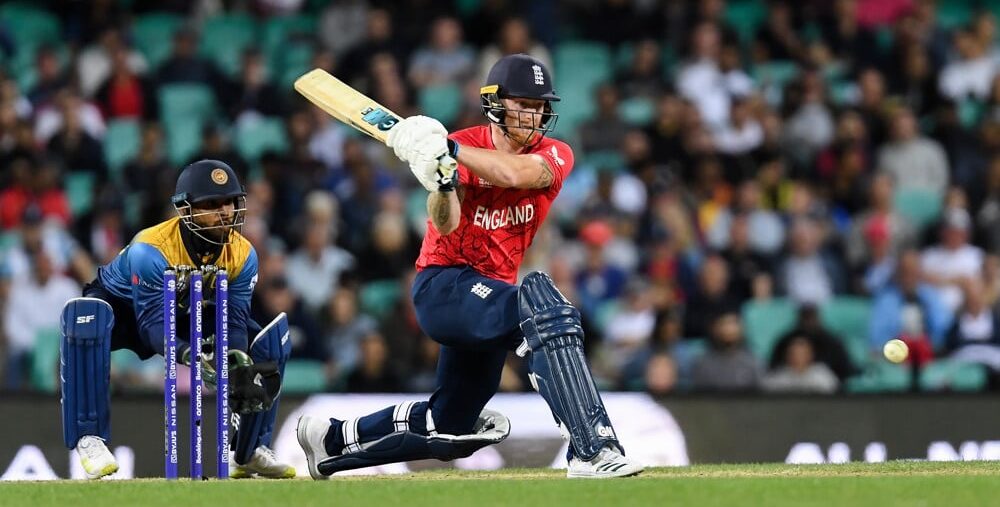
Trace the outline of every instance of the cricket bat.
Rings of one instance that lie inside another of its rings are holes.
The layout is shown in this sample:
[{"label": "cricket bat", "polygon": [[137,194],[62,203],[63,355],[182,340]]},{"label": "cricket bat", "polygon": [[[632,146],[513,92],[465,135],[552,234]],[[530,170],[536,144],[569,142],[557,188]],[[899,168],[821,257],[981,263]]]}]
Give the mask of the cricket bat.
[{"label": "cricket bat", "polygon": [[[399,116],[322,69],[316,68],[298,78],[294,83],[295,90],[334,118],[383,143],[387,141],[388,133],[400,120]],[[446,154],[438,159],[440,166],[444,169],[455,170],[457,163],[450,155]]]}]

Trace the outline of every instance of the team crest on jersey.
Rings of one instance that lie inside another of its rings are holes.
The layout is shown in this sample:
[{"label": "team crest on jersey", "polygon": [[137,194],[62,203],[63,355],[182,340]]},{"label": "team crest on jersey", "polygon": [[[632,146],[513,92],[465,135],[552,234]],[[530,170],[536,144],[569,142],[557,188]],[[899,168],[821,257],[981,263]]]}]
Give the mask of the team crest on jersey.
[{"label": "team crest on jersey", "polygon": [[493,289],[480,282],[473,285],[470,292],[475,295],[481,298],[481,299],[485,299],[492,293]]},{"label": "team crest on jersey", "polygon": [[544,76],[542,69],[539,65],[534,65],[531,67],[534,75],[534,84],[539,85],[545,85]]},{"label": "team crest on jersey", "polygon": [[225,185],[228,181],[228,175],[225,170],[219,168],[215,168],[211,173],[211,178],[213,182],[219,185]]}]

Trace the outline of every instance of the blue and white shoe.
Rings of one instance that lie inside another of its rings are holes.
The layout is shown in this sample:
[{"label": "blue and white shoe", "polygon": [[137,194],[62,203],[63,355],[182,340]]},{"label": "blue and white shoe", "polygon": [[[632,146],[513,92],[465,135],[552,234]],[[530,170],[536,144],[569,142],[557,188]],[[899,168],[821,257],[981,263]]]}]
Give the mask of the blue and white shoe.
[{"label": "blue and white shoe", "polygon": [[623,455],[616,449],[609,447],[605,447],[591,461],[585,461],[573,456],[568,463],[567,478],[590,478],[595,479],[633,476],[640,473],[645,469],[642,465]]}]

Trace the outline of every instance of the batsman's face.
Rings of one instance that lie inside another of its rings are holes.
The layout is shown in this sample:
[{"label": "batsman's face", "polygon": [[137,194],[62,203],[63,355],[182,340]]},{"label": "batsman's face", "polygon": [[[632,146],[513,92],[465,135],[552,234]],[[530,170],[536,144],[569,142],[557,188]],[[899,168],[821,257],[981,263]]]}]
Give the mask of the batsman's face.
[{"label": "batsman's face", "polygon": [[535,130],[540,126],[545,108],[545,100],[518,98],[503,98],[502,102],[507,111],[506,124],[508,128],[508,135],[514,140],[522,144],[528,144],[534,140],[533,136],[538,135]]}]

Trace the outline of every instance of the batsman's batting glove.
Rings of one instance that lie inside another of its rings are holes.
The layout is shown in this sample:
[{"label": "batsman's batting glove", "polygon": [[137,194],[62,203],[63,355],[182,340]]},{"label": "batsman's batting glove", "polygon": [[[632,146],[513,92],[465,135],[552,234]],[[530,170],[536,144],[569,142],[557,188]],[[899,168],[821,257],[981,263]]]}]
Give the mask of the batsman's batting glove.
[{"label": "batsman's batting glove", "polygon": [[246,365],[239,365],[231,369],[229,382],[231,392],[229,400],[230,410],[240,414],[247,414],[269,410],[280,390],[281,381],[277,362],[265,362]]},{"label": "batsman's batting glove", "polygon": [[[403,119],[390,130],[386,140],[386,145],[394,150],[397,157],[403,162],[410,163],[423,156],[428,155],[430,151],[438,151],[438,156],[443,155],[446,149],[443,145],[443,139],[447,137],[447,130],[438,120],[425,116],[417,115]],[[440,151],[436,147],[437,139],[442,139]]]}]

